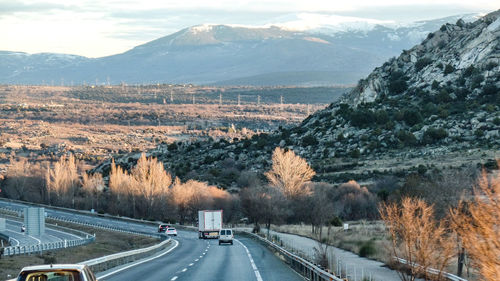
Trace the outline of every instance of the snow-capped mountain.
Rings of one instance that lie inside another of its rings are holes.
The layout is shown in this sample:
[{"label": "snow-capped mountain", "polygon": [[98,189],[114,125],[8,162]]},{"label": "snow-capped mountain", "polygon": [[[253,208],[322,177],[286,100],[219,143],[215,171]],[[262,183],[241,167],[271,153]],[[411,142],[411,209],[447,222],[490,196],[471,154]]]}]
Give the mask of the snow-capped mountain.
[{"label": "snow-capped mountain", "polygon": [[[260,26],[205,24],[187,28],[136,47],[124,53],[111,56],[93,59],[78,56],[55,54],[29,54],[13,52],[0,52],[0,83],[20,83],[37,84],[50,81],[73,81],[78,84],[87,81],[111,81],[111,83],[154,83],[159,82],[174,83],[267,85],[311,85],[352,84],[369,73],[373,68],[389,58],[397,55],[419,42],[430,32],[439,28],[445,23],[455,23],[461,16],[405,24],[387,21],[330,15],[306,14],[298,14],[280,18],[268,25]],[[465,15],[469,22],[476,15]]]}]

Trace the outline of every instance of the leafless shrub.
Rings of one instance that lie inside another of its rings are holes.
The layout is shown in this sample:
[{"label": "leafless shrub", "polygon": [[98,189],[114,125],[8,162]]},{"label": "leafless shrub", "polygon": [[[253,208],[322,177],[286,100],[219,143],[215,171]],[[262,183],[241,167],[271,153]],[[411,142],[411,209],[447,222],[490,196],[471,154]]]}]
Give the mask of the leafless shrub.
[{"label": "leafless shrub", "polygon": [[334,194],[332,199],[336,202],[335,207],[337,215],[348,220],[355,220],[368,218],[369,219],[374,219],[378,217],[377,206],[377,198],[365,187],[361,187],[356,181],[352,180],[340,185]]},{"label": "leafless shrub", "polygon": [[[406,260],[406,270],[398,271],[401,279],[405,281],[409,280],[412,281],[421,276],[426,280],[430,280],[431,276],[441,281],[445,267],[449,264],[455,249],[454,244],[447,233],[444,221],[436,222],[433,211],[433,206],[430,206],[422,200],[407,197],[402,199],[401,206],[396,203],[382,203],[380,207],[380,213],[387,226],[391,239],[391,252],[394,257],[401,258]],[[437,276],[428,273],[428,268],[434,268],[439,271]]]},{"label": "leafless shrub", "polygon": [[500,172],[490,176],[484,170],[481,176],[474,191],[474,196],[470,202],[465,201],[461,201],[457,209],[452,210],[452,224],[462,241],[463,246],[471,257],[474,264],[484,280],[490,281],[497,280],[500,275],[500,236],[498,235],[500,211]]},{"label": "leafless shrub", "polygon": [[323,244],[319,242],[318,242],[316,247],[313,248],[314,252],[314,262],[323,268],[328,268],[329,264],[328,247],[330,246],[327,244]]}]

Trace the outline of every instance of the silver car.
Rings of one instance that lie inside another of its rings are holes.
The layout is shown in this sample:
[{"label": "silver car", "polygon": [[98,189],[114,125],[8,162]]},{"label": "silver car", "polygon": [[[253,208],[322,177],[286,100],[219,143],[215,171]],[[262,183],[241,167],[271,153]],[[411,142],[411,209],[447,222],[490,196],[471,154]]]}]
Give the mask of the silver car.
[{"label": "silver car", "polygon": [[221,245],[223,243],[230,243],[232,246],[233,244],[234,234],[232,230],[230,229],[221,229],[219,232],[219,245]]}]

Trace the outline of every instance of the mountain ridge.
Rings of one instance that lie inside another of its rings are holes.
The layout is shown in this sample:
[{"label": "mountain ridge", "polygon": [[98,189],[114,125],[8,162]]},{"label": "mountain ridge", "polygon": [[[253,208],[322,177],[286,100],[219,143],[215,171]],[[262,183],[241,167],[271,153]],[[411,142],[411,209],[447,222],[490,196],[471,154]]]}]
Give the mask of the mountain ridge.
[{"label": "mountain ridge", "polygon": [[[236,141],[230,140],[214,140],[192,143],[177,143],[175,151],[163,144],[148,154],[161,160],[168,169],[183,177],[186,166],[195,167],[195,179],[202,180],[228,188],[238,187],[237,179],[222,176],[226,163],[231,162],[231,167],[242,167],[242,171],[262,172],[270,168],[272,152],[277,146],[294,151],[309,162],[317,174],[315,180],[336,183],[345,182],[352,179],[369,183],[386,176],[405,177],[413,173],[423,173],[445,168],[459,168],[472,165],[481,165],[490,159],[500,159],[500,11],[496,11],[472,23],[459,22],[445,25],[430,34],[424,41],[378,67],[340,100],[306,118],[299,126],[280,129],[273,133],[256,135],[249,139]],[[127,162],[130,156],[115,158],[115,162],[129,169],[134,162]],[[110,162],[108,161],[95,168],[96,171],[105,171]]]},{"label": "mountain ridge", "polygon": [[[377,65],[408,47],[413,39],[404,37],[401,30],[378,26],[370,32],[342,32],[329,34],[304,31],[292,31],[276,26],[248,28],[244,26],[215,24],[193,26],[135,47],[123,53],[99,58],[88,58],[75,56],[74,61],[66,60],[73,55],[52,55],[52,61],[36,54],[31,55],[31,59],[14,60],[15,56],[4,52],[0,52],[0,83],[16,83],[39,84],[57,81],[73,82],[77,84],[109,81],[114,84],[125,83],[170,83],[223,84],[227,81],[250,81],[254,84],[278,85],[282,83],[295,85],[290,79],[279,79],[263,82],[255,81],[256,77],[272,76],[276,72],[305,73],[312,80],[300,82],[304,84],[321,85],[352,84],[371,71]],[[345,75],[328,77],[321,74],[321,81],[315,73],[338,72],[343,71]],[[413,30],[416,35],[426,33],[421,27]],[[431,26],[443,20],[437,20],[427,23]]]}]

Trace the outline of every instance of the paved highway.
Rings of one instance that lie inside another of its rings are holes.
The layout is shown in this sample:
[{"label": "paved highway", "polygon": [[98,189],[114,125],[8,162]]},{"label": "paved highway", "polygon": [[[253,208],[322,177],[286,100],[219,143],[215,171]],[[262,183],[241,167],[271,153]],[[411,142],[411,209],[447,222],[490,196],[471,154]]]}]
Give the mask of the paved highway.
[{"label": "paved highway", "polygon": [[36,236],[27,235],[25,232],[21,232],[21,227],[24,223],[17,221],[6,218],[6,230],[4,233],[11,238],[11,246],[22,246],[35,245],[43,243],[47,243],[58,242],[66,240],[71,240],[80,239],[83,238],[74,234],[66,233],[62,231],[49,228],[46,228],[45,234],[40,237]]},{"label": "paved highway", "polygon": [[[303,281],[304,279],[287,266],[265,247],[251,239],[244,237],[235,236],[234,245],[218,245],[218,240],[199,240],[197,232],[178,230],[178,236],[173,239],[178,243],[177,247],[167,254],[134,266],[126,265],[124,270],[115,269],[98,274],[99,280],[107,281],[130,280],[169,280],[173,281],[180,280],[250,280],[254,281],[273,280],[282,280]],[[77,214],[59,210],[46,209],[47,216],[110,227],[143,232],[157,233],[157,226],[117,220],[90,215]],[[21,204],[0,201],[0,206],[21,211],[25,206]]]},{"label": "paved highway", "polygon": [[198,280],[224,281],[231,280],[251,281],[274,280],[280,280],[303,281],[304,279],[292,270],[262,245],[249,238],[236,236],[233,245],[226,244],[218,245],[218,240],[199,240],[196,232],[188,231],[178,231],[179,235],[173,239],[179,242],[178,247],[168,254],[147,262],[138,264],[137,266],[129,267],[125,270],[115,269],[98,274],[99,281],[110,281],[133,280],[149,281],[163,280],[167,281]]}]

